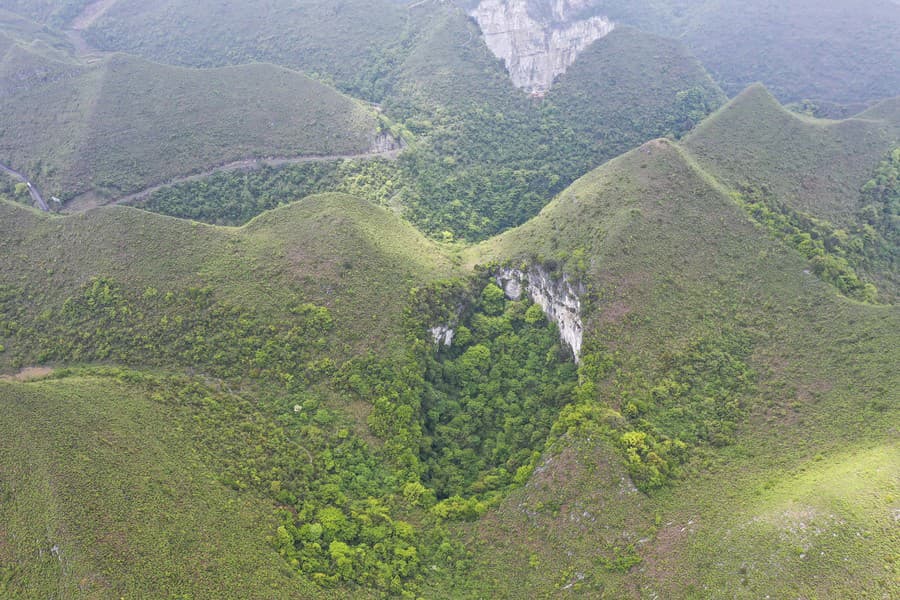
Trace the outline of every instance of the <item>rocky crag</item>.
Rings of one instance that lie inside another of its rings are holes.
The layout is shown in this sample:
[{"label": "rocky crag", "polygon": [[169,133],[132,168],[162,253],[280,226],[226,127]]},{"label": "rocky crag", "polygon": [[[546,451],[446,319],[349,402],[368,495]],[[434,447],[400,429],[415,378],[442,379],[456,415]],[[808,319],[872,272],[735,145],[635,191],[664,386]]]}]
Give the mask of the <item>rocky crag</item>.
[{"label": "rocky crag", "polygon": [[582,51],[595,41],[609,34],[615,26],[607,17],[595,15],[587,16],[591,8],[592,0],[483,0],[469,13],[480,25],[487,45],[494,54],[503,61],[514,84],[534,95],[541,96],[548,91],[557,76],[564,73]]}]

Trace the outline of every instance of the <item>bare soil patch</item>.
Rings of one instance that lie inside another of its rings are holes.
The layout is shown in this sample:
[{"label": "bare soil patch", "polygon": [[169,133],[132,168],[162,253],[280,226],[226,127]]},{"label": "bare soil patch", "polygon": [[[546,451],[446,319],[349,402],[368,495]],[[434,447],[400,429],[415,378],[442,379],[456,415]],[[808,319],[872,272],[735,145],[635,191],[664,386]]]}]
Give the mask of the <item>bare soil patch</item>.
[{"label": "bare soil patch", "polygon": [[48,367],[27,367],[18,372],[17,374],[13,375],[0,376],[0,380],[5,381],[14,381],[21,382],[30,381],[46,377],[53,373],[53,369]]}]

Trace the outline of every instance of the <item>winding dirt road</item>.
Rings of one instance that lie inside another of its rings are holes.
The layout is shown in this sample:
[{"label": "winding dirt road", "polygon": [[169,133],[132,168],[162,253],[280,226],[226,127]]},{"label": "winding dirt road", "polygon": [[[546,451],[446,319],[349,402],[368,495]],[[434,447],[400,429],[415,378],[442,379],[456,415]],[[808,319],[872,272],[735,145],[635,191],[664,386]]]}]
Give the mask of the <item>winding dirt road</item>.
[{"label": "winding dirt road", "polygon": [[24,183],[28,186],[29,192],[34,202],[42,211],[49,212],[49,207],[36,187],[21,173],[5,165],[0,164],[0,171],[1,171]]},{"label": "winding dirt road", "polygon": [[114,205],[131,203],[144,199],[153,193],[161,189],[184,183],[202,180],[220,172],[245,171],[255,170],[265,166],[274,167],[315,162],[327,162],[341,160],[362,160],[380,158],[392,160],[398,156],[402,149],[389,150],[347,155],[348,154],[337,155],[259,158],[245,159],[231,162],[197,173],[172,179],[111,201],[103,205]]}]

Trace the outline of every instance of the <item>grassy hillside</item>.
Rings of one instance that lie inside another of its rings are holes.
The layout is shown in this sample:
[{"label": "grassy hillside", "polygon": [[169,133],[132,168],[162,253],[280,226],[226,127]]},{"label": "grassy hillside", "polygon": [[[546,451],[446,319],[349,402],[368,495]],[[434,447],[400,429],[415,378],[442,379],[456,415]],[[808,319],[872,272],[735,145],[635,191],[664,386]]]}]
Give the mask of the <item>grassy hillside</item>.
[{"label": "grassy hillside", "polygon": [[478,36],[475,26],[451,6],[415,10],[408,34],[408,53],[382,106],[386,113],[400,122],[413,145],[396,164],[301,165],[272,172],[221,174],[212,179],[162,191],[141,205],[154,211],[219,223],[239,223],[266,209],[313,192],[342,190],[382,203],[406,206],[408,217],[430,233],[477,239],[528,220],[551,197],[584,171],[649,138],[669,133],[680,135],[725,99],[697,62],[677,43],[627,28],[615,32],[583,56],[543,103],[534,101],[515,89]]},{"label": "grassy hillside", "polygon": [[[477,577],[442,596],[473,597],[489,587],[497,572],[513,573],[509,598],[526,593],[554,593],[568,585],[587,594],[629,597],[654,593],[667,597],[787,595],[876,596],[897,590],[887,549],[896,539],[888,522],[896,501],[896,479],[887,467],[896,451],[890,432],[897,422],[896,376],[898,313],[894,308],[867,306],[840,298],[832,287],[804,273],[806,259],[750,223],[722,186],[696,167],[684,150],[665,142],[652,142],[579,180],[530,223],[470,250],[471,261],[517,257],[554,261],[562,272],[579,273],[591,291],[587,329],[588,349],[580,375],[593,390],[561,417],[560,434],[568,431],[525,489],[512,495],[484,525],[471,528]],[[623,462],[633,478],[643,471],[630,459],[610,458],[611,447],[623,452],[635,447],[642,461],[652,452],[673,468],[677,482],[647,496],[634,493],[622,479]],[[733,388],[710,414],[703,408],[742,362],[750,368],[752,386]],[[664,452],[666,438],[687,442],[687,456]],[[628,430],[644,431],[650,450],[630,445]],[[837,473],[860,472],[840,486],[827,484]]]},{"label": "grassy hillside", "polygon": [[[421,144],[402,161],[414,185],[405,198],[412,220],[430,232],[450,231],[468,239],[477,239],[521,223],[535,214],[546,201],[587,170],[648,139],[689,127],[691,121],[719,105],[723,97],[702,68],[676,43],[628,28],[615,32],[585,52],[544,101],[534,101],[513,88],[504,70],[485,46],[475,26],[456,10],[443,8],[415,15],[419,32],[399,72],[398,80],[383,104],[386,112],[404,123]],[[647,60],[648,55],[664,60]],[[642,67],[630,70],[631,63]]]},{"label": "grassy hillside", "polygon": [[[528,220],[550,198],[587,170],[646,140],[672,132],[681,133],[722,101],[723,96],[702,68],[678,43],[623,28],[585,57],[561,89],[544,103],[536,103],[512,86],[505,71],[485,45],[476,25],[455,4],[425,2],[408,9],[400,3],[385,2],[373,7],[344,2],[339,10],[312,2],[290,7],[278,3],[259,11],[250,4],[222,6],[174,1],[149,7],[121,1],[104,14],[85,35],[101,48],[129,51],[152,59],[197,66],[263,60],[296,68],[331,81],[352,94],[381,102],[387,115],[418,141],[390,179],[402,182],[400,196],[412,220],[433,235],[448,232],[458,238],[478,239]],[[239,23],[244,35],[235,40],[229,18]],[[205,218],[196,211],[181,209],[170,213]],[[205,220],[220,222],[223,216],[213,211]]]},{"label": "grassy hillside", "polygon": [[705,168],[733,187],[764,185],[795,208],[841,223],[852,220],[856,211],[859,192],[877,164],[900,138],[900,113],[895,102],[889,101],[855,118],[842,121],[816,120],[785,111],[762,85],[753,85],[687,136],[685,144]]},{"label": "grassy hillside", "polygon": [[[152,208],[245,225],[225,228],[115,205],[59,217],[0,199],[0,403],[7,418],[0,422],[0,596],[140,596],[521,598],[564,596],[627,598],[892,597],[898,595],[897,547],[900,314],[897,307],[898,102],[889,100],[847,121],[821,121],[789,113],[761,86],[753,86],[694,128],[723,95],[678,43],[623,27],[584,54],[542,103],[514,90],[461,11],[444,3],[427,3],[409,11],[409,25],[375,64],[357,54],[332,72],[359,67],[359,77],[409,135],[412,147],[399,161],[372,163],[371,170],[264,170],[191,183]],[[0,39],[6,89],[60,91],[54,113],[71,137],[51,155],[80,166],[81,148],[129,150],[124,129],[162,142],[158,161],[176,155],[183,113],[158,114],[148,93],[160,88],[180,107],[191,101],[194,76],[219,77],[217,91],[228,96],[226,73],[251,79],[253,69],[320,88],[288,71],[261,65],[196,72],[113,54],[83,65],[47,41],[24,45],[19,33]],[[538,304],[506,298],[492,275],[500,267],[538,268],[578,290],[585,341],[577,364]],[[171,14],[125,2],[151,25],[140,40],[172,24],[174,32],[194,32],[212,5],[170,2]],[[264,211],[326,185],[406,206],[423,229],[474,239],[507,230],[476,245],[434,242],[391,210],[351,195],[325,193]],[[325,6],[341,36],[359,40],[361,3]],[[112,156],[103,187],[133,185],[129,165]],[[149,92],[126,108],[154,127],[137,128],[111,99]],[[295,13],[275,2],[272,14],[291,18],[324,6],[307,1]],[[227,6],[257,25],[268,17],[244,5]],[[226,146],[213,120],[197,138]],[[341,52],[324,44],[304,68]],[[377,33],[379,17],[404,13],[398,2],[372,18]],[[567,183],[592,166],[631,146],[638,147]],[[43,123],[19,106],[19,123]],[[228,44],[215,28],[202,42]],[[176,46],[188,56],[209,48]],[[215,206],[218,190],[235,194]]]},{"label": "grassy hillside", "polygon": [[11,43],[7,48],[0,73],[9,93],[2,94],[0,160],[27,174],[47,194],[68,200],[85,193],[91,199],[113,198],[171,178],[235,160],[254,156],[355,154],[369,150],[378,124],[374,112],[325,86],[296,73],[270,65],[258,64],[210,70],[196,70],[158,65],[124,55],[112,55],[86,65],[48,49]]},{"label": "grassy hillside", "polygon": [[[582,177],[529,223],[462,252],[462,263],[529,262],[582,281],[586,341],[577,380],[542,319],[526,302],[508,302],[484,277],[465,281],[448,250],[428,241],[390,212],[345,196],[323,195],[264,214],[240,229],[199,225],[118,206],[59,219],[3,202],[1,252],[13,259],[2,275],[2,359],[7,369],[43,363],[124,363],[143,372],[106,369],[118,396],[144,398],[192,422],[196,454],[242,501],[266,497],[276,520],[269,555],[248,549],[244,559],[267,561],[279,553],[304,581],[361,583],[364,589],[446,598],[552,595],[565,590],[612,597],[789,594],[854,596],[891,594],[896,587],[889,554],[896,497],[891,432],[897,422],[896,339],[900,318],[895,308],[852,301],[809,272],[807,258],[751,220],[726,183],[707,171],[688,146],[657,139]],[[456,320],[458,339],[436,352],[426,328]],[[62,389],[94,385],[90,379],[53,383]],[[174,453],[186,452],[177,440],[165,445]],[[219,560],[236,564],[227,546]],[[186,377],[159,371],[188,368]]]},{"label": "grassy hillside", "polygon": [[215,298],[230,305],[252,308],[267,318],[290,316],[289,307],[298,302],[312,302],[328,307],[341,323],[336,336],[344,343],[358,345],[381,344],[401,333],[399,325],[409,287],[453,271],[447,254],[391,212],[352,197],[333,194],[314,197],[263,215],[242,228],[215,227],[165,217],[126,207],[108,207],[64,218],[50,218],[5,201],[0,207],[3,214],[3,253],[12,259],[2,274],[2,281],[30,297],[40,297],[44,307],[61,307],[66,298],[97,277],[110,277],[134,296],[153,286],[162,293],[210,288]]},{"label": "grassy hillside", "polygon": [[135,597],[152,590],[155,595],[169,597],[276,598],[324,596],[292,574],[266,541],[274,526],[272,511],[264,501],[231,491],[218,481],[214,470],[201,460],[192,440],[191,425],[179,407],[163,405],[136,387],[108,378],[77,376],[26,383],[0,382],[0,403],[5,417],[0,424],[0,516],[0,593],[9,598],[83,597],[90,598]]},{"label": "grassy hillside", "polygon": [[[788,237],[812,259],[818,253],[834,252],[883,290],[886,299],[896,298],[898,278],[894,226],[887,220],[868,214],[863,207],[871,202],[861,192],[900,140],[900,117],[896,101],[888,100],[855,118],[842,121],[817,120],[786,112],[762,85],[754,85],[688,135],[684,143],[700,164],[738,194],[757,220],[767,223],[777,235]],[[878,200],[877,213],[896,211]],[[800,238],[805,232],[813,238],[807,241]]]},{"label": "grassy hillside", "polygon": [[259,61],[270,62],[318,75],[335,82],[342,89],[369,98],[378,95],[373,85],[382,63],[381,51],[397,39],[405,24],[406,10],[403,3],[386,0],[366,1],[354,0],[336,5],[332,2],[317,0],[267,2],[263,7],[258,3],[231,0],[227,2],[168,0],[149,4],[135,0],[123,0],[115,4],[85,33],[88,41],[101,49],[123,51],[165,63],[206,67]]},{"label": "grassy hillside", "polygon": [[593,141],[598,159],[615,157],[640,142],[640,133],[670,134],[677,136],[687,132],[725,101],[725,97],[700,64],[681,43],[626,27],[619,27],[610,34],[591,45],[558,81],[547,97],[548,102],[558,108],[561,122],[584,137]]},{"label": "grassy hillside", "polygon": [[850,105],[900,94],[900,44],[897,33],[900,23],[900,8],[891,0],[876,0],[860,4],[851,0],[835,0],[824,5],[813,0],[778,2],[765,0],[593,0],[586,11],[607,15],[617,22],[682,40],[731,97],[754,82],[761,81],[783,102],[811,99]]}]

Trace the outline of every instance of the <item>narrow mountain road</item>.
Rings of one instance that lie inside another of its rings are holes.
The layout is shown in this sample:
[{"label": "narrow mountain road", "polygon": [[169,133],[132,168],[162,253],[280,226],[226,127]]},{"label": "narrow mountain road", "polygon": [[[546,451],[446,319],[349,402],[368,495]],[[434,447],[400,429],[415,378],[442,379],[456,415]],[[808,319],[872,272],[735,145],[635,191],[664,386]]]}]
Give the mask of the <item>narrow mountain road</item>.
[{"label": "narrow mountain road", "polygon": [[201,180],[220,172],[247,171],[258,169],[265,166],[274,167],[315,162],[327,162],[339,160],[363,160],[381,158],[391,160],[395,159],[403,149],[384,150],[349,155],[345,154],[337,155],[286,157],[257,158],[245,159],[224,164],[199,173],[178,177],[111,201],[104,205],[111,205],[126,204],[142,200],[158,190],[180,184]]},{"label": "narrow mountain road", "polygon": [[26,184],[29,190],[29,192],[35,204],[42,210],[49,213],[49,207],[36,187],[22,174],[6,165],[0,164],[0,171],[1,171]]}]

